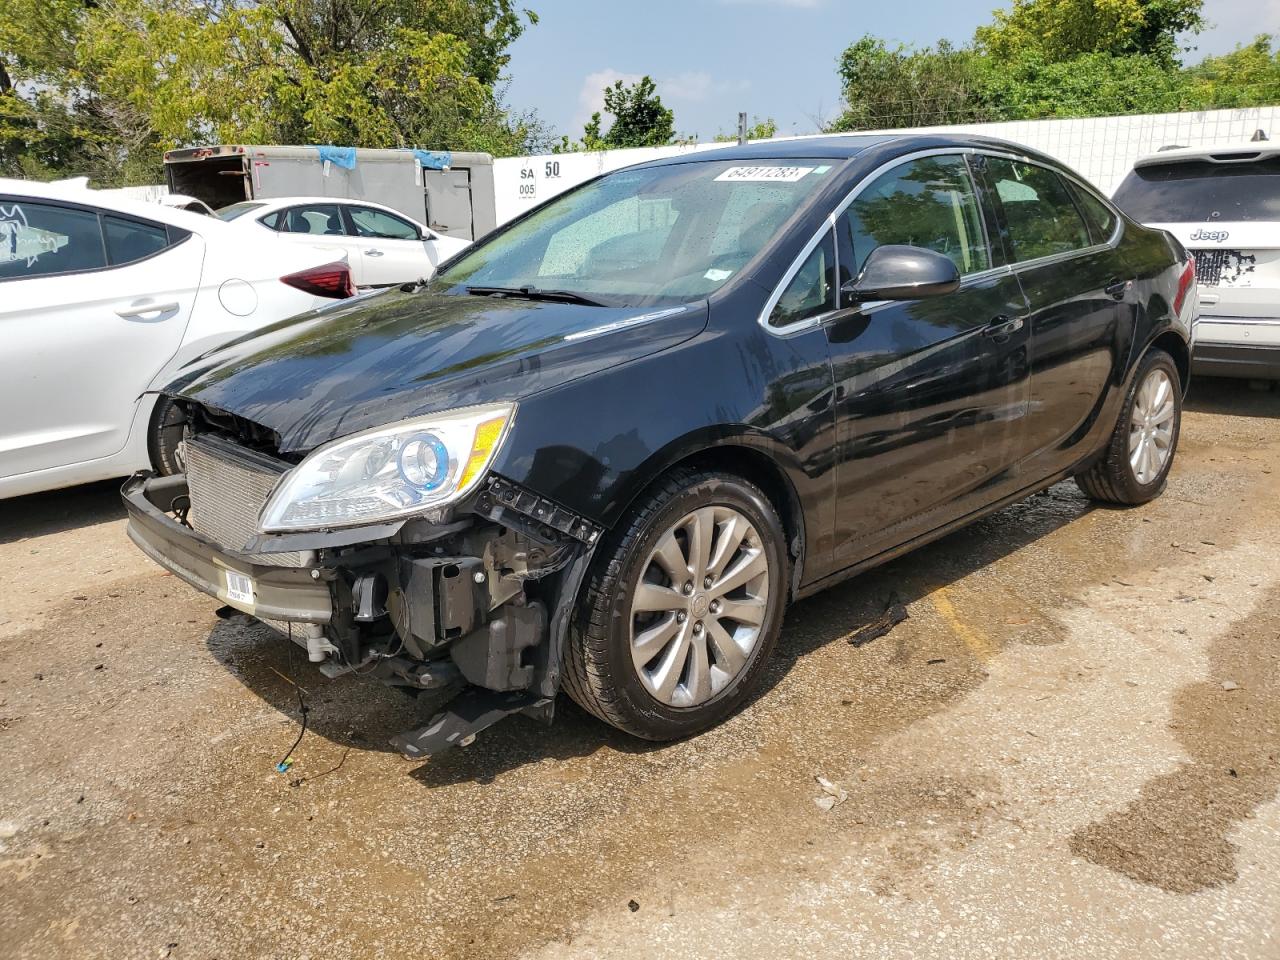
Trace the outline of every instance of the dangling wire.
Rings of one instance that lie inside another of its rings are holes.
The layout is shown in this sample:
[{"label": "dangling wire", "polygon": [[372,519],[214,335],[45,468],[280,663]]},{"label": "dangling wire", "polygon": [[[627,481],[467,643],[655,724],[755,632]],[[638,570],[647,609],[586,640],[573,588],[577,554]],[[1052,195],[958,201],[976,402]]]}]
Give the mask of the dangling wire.
[{"label": "dangling wire", "polygon": [[307,730],[309,710],[303,695],[304,691],[294,678],[295,674],[292,634],[292,626],[291,621],[288,625],[288,636],[289,642],[288,651],[290,676],[285,679],[294,686],[298,698],[301,721],[301,727],[295,740],[287,752],[275,766],[276,771],[283,774],[288,772],[293,763],[292,756],[304,737]]}]

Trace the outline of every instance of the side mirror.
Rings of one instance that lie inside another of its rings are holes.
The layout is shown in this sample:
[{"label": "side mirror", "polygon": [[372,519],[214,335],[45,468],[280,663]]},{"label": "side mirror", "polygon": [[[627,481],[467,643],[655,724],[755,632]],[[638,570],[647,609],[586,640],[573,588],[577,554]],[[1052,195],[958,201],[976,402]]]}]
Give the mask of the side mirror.
[{"label": "side mirror", "polygon": [[954,262],[947,257],[932,250],[908,245],[886,245],[875,248],[868,256],[858,277],[841,287],[841,300],[846,304],[882,300],[909,300],[943,295],[955,292],[960,286],[960,274]]}]

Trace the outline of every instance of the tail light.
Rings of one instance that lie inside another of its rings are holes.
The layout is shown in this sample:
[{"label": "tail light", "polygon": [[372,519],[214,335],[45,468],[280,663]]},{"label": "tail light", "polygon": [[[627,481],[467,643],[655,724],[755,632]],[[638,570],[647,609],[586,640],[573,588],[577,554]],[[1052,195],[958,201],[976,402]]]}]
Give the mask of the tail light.
[{"label": "tail light", "polygon": [[1174,316],[1180,316],[1188,293],[1196,281],[1195,256],[1189,256],[1187,263],[1179,279],[1177,291],[1173,303]]},{"label": "tail light", "polygon": [[340,260],[281,277],[281,282],[312,295],[337,299],[352,297],[356,292],[348,264]]}]

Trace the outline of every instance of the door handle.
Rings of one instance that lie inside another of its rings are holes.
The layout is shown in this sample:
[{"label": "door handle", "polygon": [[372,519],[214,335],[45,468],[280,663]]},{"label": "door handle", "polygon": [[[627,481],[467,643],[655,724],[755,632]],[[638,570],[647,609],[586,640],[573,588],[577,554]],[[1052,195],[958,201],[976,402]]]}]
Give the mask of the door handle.
[{"label": "door handle", "polygon": [[144,303],[136,302],[128,307],[116,311],[117,315],[125,319],[146,319],[148,315],[165,313],[179,310],[178,302],[157,303]]},{"label": "door handle", "polygon": [[1107,295],[1116,300],[1122,300],[1126,295],[1133,281],[1114,279],[1103,289]]},{"label": "door handle", "polygon": [[1025,321],[1021,318],[1011,318],[1007,316],[1001,315],[992,319],[983,331],[984,335],[994,338],[1005,338],[1022,329]]},{"label": "door handle", "polygon": [[364,252],[365,255],[378,257],[384,255],[383,251],[376,249],[366,249]]}]

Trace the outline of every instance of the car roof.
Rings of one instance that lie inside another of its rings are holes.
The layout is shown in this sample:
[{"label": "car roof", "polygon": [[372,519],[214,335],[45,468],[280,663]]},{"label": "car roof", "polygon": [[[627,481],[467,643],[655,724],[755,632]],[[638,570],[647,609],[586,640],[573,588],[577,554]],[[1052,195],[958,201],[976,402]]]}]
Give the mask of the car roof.
[{"label": "car roof", "polygon": [[46,199],[88,205],[101,209],[177,226],[192,232],[205,232],[212,220],[208,216],[154,202],[137,199],[91,188],[79,181],[45,182],[0,177],[0,195],[27,197],[33,200]]},{"label": "car roof", "polygon": [[899,134],[847,134],[807,136],[760,141],[741,145],[732,145],[655,160],[639,166],[646,166],[707,161],[811,159],[851,160],[875,148],[882,148],[876,153],[886,158],[925,149],[967,149],[1001,151],[1028,157],[1069,170],[1061,161],[1021,144],[990,137],[946,132],[922,132]]},{"label": "car roof", "polygon": [[1135,168],[1184,162],[1238,163],[1280,156],[1280,142],[1274,143],[1268,141],[1254,142],[1250,141],[1231,144],[1169,147],[1141,157],[1134,162]]}]

